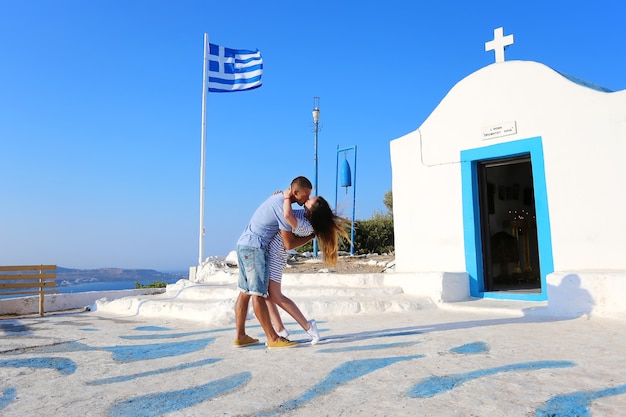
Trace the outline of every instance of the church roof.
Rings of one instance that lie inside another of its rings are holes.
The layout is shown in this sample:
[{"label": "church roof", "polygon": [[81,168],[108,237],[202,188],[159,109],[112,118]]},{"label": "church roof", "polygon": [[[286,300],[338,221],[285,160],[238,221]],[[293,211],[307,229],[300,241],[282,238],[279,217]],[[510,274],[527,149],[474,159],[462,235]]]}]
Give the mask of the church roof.
[{"label": "church roof", "polygon": [[612,90],[607,88],[591,82],[560,72],[555,70],[558,73],[564,77],[577,84],[588,88],[603,92],[615,92]]},{"label": "church roof", "polygon": [[[514,42],[514,36],[511,34],[504,36],[504,30],[502,26],[498,28],[494,29],[494,39],[485,43],[485,51],[489,51],[493,50],[495,53],[495,63],[501,63],[505,62],[504,52],[506,47],[512,45]],[[564,73],[559,72],[553,69],[557,73],[576,84],[601,92],[614,92],[614,91],[602,86],[581,79]]]}]

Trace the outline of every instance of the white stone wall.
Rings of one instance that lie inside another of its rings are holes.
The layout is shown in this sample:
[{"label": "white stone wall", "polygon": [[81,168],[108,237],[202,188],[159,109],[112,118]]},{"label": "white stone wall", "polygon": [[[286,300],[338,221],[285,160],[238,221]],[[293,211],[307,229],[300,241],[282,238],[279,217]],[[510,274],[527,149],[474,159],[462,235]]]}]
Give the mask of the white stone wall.
[{"label": "white stone wall", "polygon": [[[101,298],[114,299],[133,296],[165,293],[165,288],[146,288],[144,289],[116,290],[106,291],[96,291],[77,293],[48,294],[44,296],[44,312],[46,313],[83,308],[93,308],[94,303]],[[0,299],[0,315],[21,315],[39,313],[39,296],[26,296],[22,297]]]}]

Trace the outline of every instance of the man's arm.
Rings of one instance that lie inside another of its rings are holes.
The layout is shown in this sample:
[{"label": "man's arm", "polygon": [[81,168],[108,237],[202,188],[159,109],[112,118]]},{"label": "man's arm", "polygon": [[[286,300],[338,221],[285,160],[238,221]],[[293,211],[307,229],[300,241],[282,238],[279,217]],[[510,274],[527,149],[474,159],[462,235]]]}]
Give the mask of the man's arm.
[{"label": "man's arm", "polygon": [[280,231],[285,249],[288,250],[294,249],[301,246],[305,244],[309,241],[314,238],[314,234],[304,237],[299,237],[293,234],[292,232],[283,230],[281,229]]}]

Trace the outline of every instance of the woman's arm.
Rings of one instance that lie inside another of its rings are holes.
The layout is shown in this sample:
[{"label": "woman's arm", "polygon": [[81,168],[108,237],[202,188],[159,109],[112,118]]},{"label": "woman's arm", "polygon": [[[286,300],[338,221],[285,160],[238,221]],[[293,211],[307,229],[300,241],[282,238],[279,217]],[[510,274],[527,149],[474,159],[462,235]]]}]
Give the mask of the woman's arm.
[{"label": "woman's arm", "polygon": [[284,219],[291,227],[293,229],[297,227],[297,220],[293,213],[292,207],[291,196],[291,189],[289,188],[283,192],[284,196],[283,209]]},{"label": "woman's arm", "polygon": [[299,237],[290,232],[283,230],[279,230],[282,235],[282,237],[285,250],[289,250],[294,249],[303,245],[315,237],[315,235],[313,234],[303,237]]}]

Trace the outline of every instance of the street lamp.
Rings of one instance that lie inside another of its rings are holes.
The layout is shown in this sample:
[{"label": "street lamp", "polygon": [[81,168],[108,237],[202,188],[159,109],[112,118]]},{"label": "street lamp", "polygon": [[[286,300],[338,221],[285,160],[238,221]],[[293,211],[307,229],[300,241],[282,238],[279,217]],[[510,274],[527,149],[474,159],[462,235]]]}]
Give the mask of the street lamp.
[{"label": "street lamp", "polygon": [[[314,95],[314,107],[312,113],[314,128],[314,171],[313,195],[316,196],[318,195],[318,146],[319,123],[319,117],[320,113],[319,106],[319,97]],[[317,238],[314,238],[313,243],[313,252],[316,259],[318,255],[318,245]]]}]

